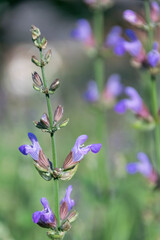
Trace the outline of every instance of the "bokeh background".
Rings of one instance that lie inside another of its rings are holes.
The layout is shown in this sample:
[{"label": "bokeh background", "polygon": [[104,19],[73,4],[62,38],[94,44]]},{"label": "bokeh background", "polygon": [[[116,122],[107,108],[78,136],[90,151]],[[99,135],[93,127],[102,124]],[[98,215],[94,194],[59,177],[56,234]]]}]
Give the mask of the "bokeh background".
[{"label": "bokeh background", "polygon": [[[46,67],[46,74],[49,84],[58,77],[60,81],[60,87],[52,98],[53,110],[60,104],[64,107],[64,118],[70,118],[69,125],[56,134],[56,144],[59,167],[73,146],[76,139],[81,133],[89,136],[87,144],[101,142],[96,133],[97,125],[95,119],[96,112],[84,101],[83,95],[89,80],[93,79],[93,63],[86,53],[84,45],[71,39],[70,34],[78,18],[86,18],[92,23],[92,11],[80,0],[13,1],[15,0],[6,1],[0,0],[0,131],[1,135],[0,148],[0,240],[26,240],[30,239],[39,240],[46,239],[45,230],[32,223],[32,212],[43,209],[40,202],[41,197],[45,197],[49,200],[50,206],[54,208],[53,186],[51,182],[45,182],[35,170],[30,157],[22,156],[18,150],[19,145],[30,143],[26,134],[31,131],[36,135],[47,156],[51,158],[50,138],[34,127],[33,120],[39,120],[42,114],[47,111],[44,97],[33,90],[32,85],[31,73],[35,71],[40,72],[31,62],[31,55],[38,55],[38,51],[33,45],[31,38],[30,26],[33,24],[40,28],[42,35],[48,39],[48,45],[52,50],[52,59]],[[159,213],[160,203],[160,197],[158,191],[152,191],[144,178],[138,175],[134,176],[128,176],[125,170],[126,161],[135,161],[137,152],[146,149],[143,139],[148,139],[146,143],[148,152],[152,152],[153,145],[149,139],[149,133],[138,133],[132,128],[130,120],[131,115],[123,116],[117,116],[113,109],[107,110],[108,142],[102,142],[102,147],[110,149],[107,154],[113,166],[114,171],[116,191],[114,197],[108,193],[107,183],[103,183],[102,190],[96,182],[98,158],[89,153],[82,162],[76,175],[70,182],[60,182],[60,198],[64,197],[66,187],[71,183],[73,187],[72,197],[76,202],[76,208],[79,213],[79,218],[73,225],[72,230],[66,235],[66,239],[83,240],[97,239],[116,240],[156,240],[160,239],[160,217]],[[106,81],[110,74],[117,73],[121,75],[123,84],[135,86],[143,96],[142,86],[146,87],[144,81],[139,84],[141,76],[145,73],[138,74],[130,65],[128,56],[118,58],[109,52],[106,61]],[[141,1],[120,1],[116,0],[110,9],[105,10],[105,23],[104,36],[112,26],[118,24],[125,28],[127,24],[122,20],[122,11],[127,8],[138,9],[142,7]]]}]

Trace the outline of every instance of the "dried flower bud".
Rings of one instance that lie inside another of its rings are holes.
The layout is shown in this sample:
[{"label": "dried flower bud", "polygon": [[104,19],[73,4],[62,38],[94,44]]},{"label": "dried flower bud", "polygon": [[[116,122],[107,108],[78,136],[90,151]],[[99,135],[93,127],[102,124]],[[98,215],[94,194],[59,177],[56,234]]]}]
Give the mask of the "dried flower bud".
[{"label": "dried flower bud", "polygon": [[59,126],[59,128],[63,128],[63,127],[67,126],[68,122],[69,122],[69,118],[68,118],[62,122]]},{"label": "dried flower bud", "polygon": [[54,120],[55,122],[59,122],[61,119],[63,115],[63,107],[60,105],[59,104],[54,113]]},{"label": "dried flower bud", "polygon": [[41,35],[40,29],[35,26],[36,25],[31,25],[32,39],[35,40]]},{"label": "dried flower bud", "polygon": [[52,55],[51,49],[49,49],[45,55],[45,59],[46,63],[50,63],[49,62],[51,58],[51,54]]},{"label": "dried flower bud", "polygon": [[43,38],[40,43],[39,46],[40,48],[45,49],[47,46],[47,41],[43,36]]},{"label": "dried flower bud", "polygon": [[68,213],[68,206],[65,200],[61,205],[60,208],[60,216],[61,220],[63,220],[67,217]]},{"label": "dried flower bud", "polygon": [[67,218],[70,223],[74,222],[78,216],[78,214],[75,210],[73,211],[69,214],[68,218]]},{"label": "dried flower bud", "polygon": [[39,60],[34,56],[32,56],[32,59],[31,59],[33,63],[37,66],[41,67],[41,64]]},{"label": "dried flower bud", "polygon": [[32,79],[36,87],[42,87],[43,86],[43,82],[42,82],[41,78],[37,72],[34,72],[32,75]]},{"label": "dried flower bud", "polygon": [[44,113],[41,118],[40,121],[42,124],[48,128],[50,127],[50,123],[48,115],[45,113]]},{"label": "dried flower bud", "polygon": [[60,83],[59,80],[60,79],[55,79],[57,80],[54,80],[52,84],[50,86],[49,91],[53,92],[58,88]]},{"label": "dried flower bud", "polygon": [[61,226],[62,231],[66,231],[65,232],[71,229],[71,226],[69,221],[68,220],[64,222]]}]

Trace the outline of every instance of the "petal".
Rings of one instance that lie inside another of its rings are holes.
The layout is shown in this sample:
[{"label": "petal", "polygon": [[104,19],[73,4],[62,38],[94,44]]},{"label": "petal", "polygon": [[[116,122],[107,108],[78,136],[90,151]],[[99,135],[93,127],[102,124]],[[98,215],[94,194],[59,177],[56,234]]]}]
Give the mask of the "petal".
[{"label": "petal", "polygon": [[138,170],[139,172],[147,177],[150,177],[148,176],[152,173],[152,169],[153,169],[149,159],[147,155],[145,153],[141,152],[140,152],[137,154],[137,158],[140,162],[138,166]]},{"label": "petal", "polygon": [[125,113],[127,109],[126,104],[126,100],[124,99],[122,100],[121,100],[115,105],[114,110],[116,112],[119,114],[124,114]]},{"label": "petal", "polygon": [[41,211],[37,211],[33,213],[32,218],[33,222],[37,224],[39,222],[41,215]]},{"label": "petal", "polygon": [[114,26],[108,34],[107,38],[106,36],[106,41],[105,41],[107,46],[110,47],[115,47],[113,46],[117,45],[118,42],[121,37],[122,29],[120,26]]},{"label": "petal", "polygon": [[85,100],[86,100],[90,102],[94,102],[98,101],[99,97],[99,93],[98,88],[96,81],[89,81],[87,90],[84,95]]},{"label": "petal", "polygon": [[29,145],[21,145],[19,148],[19,150],[22,154],[27,155],[29,153],[26,151],[26,147]]},{"label": "petal", "polygon": [[140,96],[136,90],[132,87],[126,87],[125,91],[126,95],[127,95],[131,98],[127,100],[127,98],[125,104],[126,104],[126,108],[127,108],[138,114],[141,110],[143,105],[143,102]]},{"label": "petal", "polygon": [[137,168],[137,163],[133,162],[135,163],[128,163],[126,167],[127,172],[130,174],[134,174],[138,171]]},{"label": "petal", "polygon": [[77,21],[77,27],[71,32],[71,36],[76,39],[81,41],[85,41],[89,38],[91,37],[92,31],[90,25],[88,21],[84,19],[79,19],[81,20]]},{"label": "petal", "polygon": [[28,136],[32,143],[34,143],[36,141],[37,142],[38,141],[35,135],[34,134],[29,132],[28,135]]},{"label": "petal", "polygon": [[70,211],[73,207],[75,205],[75,201],[70,198],[70,197],[72,190],[72,185],[68,186],[68,188],[66,189],[66,193],[64,199],[62,199],[61,204],[65,201],[67,203],[68,207],[68,211]]},{"label": "petal", "polygon": [[42,204],[44,208],[50,208],[49,205],[48,200],[44,197],[42,198],[41,199],[41,204]]},{"label": "petal", "polygon": [[98,153],[100,151],[102,144],[92,144],[91,147],[91,151],[94,153]]},{"label": "petal", "polygon": [[79,147],[87,140],[88,136],[86,135],[82,135],[78,137],[75,143],[75,146]]},{"label": "petal", "polygon": [[151,50],[147,55],[148,62],[152,67],[156,67],[158,63],[160,60],[160,55],[158,51],[156,50]]},{"label": "petal", "polygon": [[119,74],[112,74],[108,79],[106,86],[106,88],[107,92],[114,97],[115,97],[122,93],[123,87],[123,86],[120,82],[121,79]]}]

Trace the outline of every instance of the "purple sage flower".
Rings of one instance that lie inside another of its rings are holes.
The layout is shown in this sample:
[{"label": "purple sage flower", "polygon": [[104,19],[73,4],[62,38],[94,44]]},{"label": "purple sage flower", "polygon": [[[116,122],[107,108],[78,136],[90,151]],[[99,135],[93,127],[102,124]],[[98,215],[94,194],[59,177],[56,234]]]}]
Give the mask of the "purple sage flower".
[{"label": "purple sage flower", "polygon": [[142,99],[136,90],[132,87],[126,87],[125,90],[125,94],[130,98],[128,99],[123,99],[118,102],[115,106],[114,110],[118,113],[120,114],[124,114],[128,109],[132,111],[137,114],[139,114],[141,111],[143,107],[143,103]]},{"label": "purple sage flower", "polygon": [[39,152],[41,149],[41,148],[36,137],[33,133],[28,133],[28,136],[32,143],[32,145],[21,145],[19,148],[19,150],[22,154],[27,155],[29,154],[33,159],[33,160],[38,161],[39,159]]},{"label": "purple sage flower", "polygon": [[106,84],[105,89],[103,94],[105,99],[107,100],[114,99],[121,94],[123,90],[123,86],[120,81],[121,81],[120,75],[118,74],[112,74],[108,79],[108,80]]},{"label": "purple sage flower", "polygon": [[107,47],[112,48],[114,50],[115,54],[120,55],[118,56],[124,55],[125,51],[124,46],[124,38],[121,36],[122,32],[122,28],[119,26],[114,26],[111,30],[106,38],[106,39],[105,43]]},{"label": "purple sage flower", "polygon": [[145,177],[149,177],[152,172],[152,166],[147,155],[145,153],[141,152],[140,151],[137,155],[137,160],[138,158],[139,162],[135,162],[127,164],[126,168],[128,173],[133,174],[137,173],[138,172],[139,172],[145,176]]},{"label": "purple sage flower", "polygon": [[99,99],[99,94],[98,87],[96,81],[92,80],[88,82],[88,86],[87,90],[84,95],[85,100],[89,102],[93,102],[91,103],[98,101]]},{"label": "purple sage flower", "polygon": [[85,155],[91,150],[94,154],[95,152],[95,154],[99,152],[101,148],[101,144],[92,144],[85,147],[83,145],[86,140],[87,140],[88,136],[86,135],[82,135],[78,137],[73,148],[72,147],[73,158],[73,162],[78,162],[83,159],[84,155]]},{"label": "purple sage flower", "polygon": [[130,174],[134,174],[138,172],[140,173],[147,178],[148,178],[149,181],[155,184],[156,182],[157,184],[158,176],[157,172],[153,169],[153,168],[148,157],[145,153],[141,152],[140,151],[137,155],[137,159],[140,161],[136,162],[128,163],[126,167],[127,172]]},{"label": "purple sage flower", "polygon": [[155,22],[157,22],[159,19],[160,12],[160,8],[157,2],[155,1],[154,0],[151,4],[151,16],[150,16],[152,21]]},{"label": "purple sage flower", "polygon": [[67,203],[68,207],[68,213],[75,205],[75,201],[70,198],[70,197],[72,190],[72,185],[69,185],[67,189],[66,188],[66,193],[64,198],[61,200],[61,204],[65,201]]},{"label": "purple sage flower", "polygon": [[131,10],[125,10],[123,13],[123,18],[127,21],[133,25],[134,25],[139,27],[144,25],[145,23],[144,19],[139,15],[133,11]]},{"label": "purple sage flower", "polygon": [[34,212],[32,218],[33,222],[41,226],[42,227],[47,228],[51,228],[56,226],[57,225],[57,221],[52,211],[46,198],[41,198],[41,202],[44,208],[42,211],[38,211]]},{"label": "purple sage flower", "polygon": [[142,44],[141,43],[138,39],[135,33],[135,32],[130,29],[127,29],[126,32],[127,37],[131,40],[129,41],[124,41],[124,48],[130,55],[134,57],[138,57],[138,56],[140,53],[142,48]]},{"label": "purple sage flower", "polygon": [[147,54],[148,63],[151,65],[149,66],[156,67],[160,60],[160,53],[158,51],[158,44],[156,41],[153,45],[153,49]]},{"label": "purple sage flower", "polygon": [[75,39],[83,42],[87,45],[93,45],[92,29],[91,28],[90,24],[87,20],[83,19],[81,19],[77,21],[77,23],[76,27],[71,33],[72,38],[74,38]]}]

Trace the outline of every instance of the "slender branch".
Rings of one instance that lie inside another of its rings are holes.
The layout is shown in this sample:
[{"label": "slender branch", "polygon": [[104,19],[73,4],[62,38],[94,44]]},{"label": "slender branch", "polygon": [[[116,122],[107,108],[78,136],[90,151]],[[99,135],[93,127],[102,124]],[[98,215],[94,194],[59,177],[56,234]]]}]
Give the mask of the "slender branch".
[{"label": "slender branch", "polygon": [[[54,186],[55,208],[55,213],[57,220],[58,227],[60,226],[60,222],[59,205],[59,184],[58,180],[54,180]],[[45,95],[46,97],[48,112],[50,123],[50,129],[52,132],[53,125],[53,119],[52,108],[50,98],[50,96],[47,92]],[[54,134],[52,133],[50,135],[51,139],[52,151],[53,167],[56,168],[57,168],[57,159],[56,154],[55,141]],[[41,66],[41,70],[43,83],[45,88],[47,88],[47,84],[44,71],[44,66]],[[41,62],[43,59],[43,54],[41,48],[40,50],[40,56]]]}]

